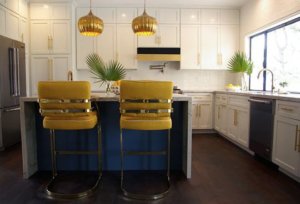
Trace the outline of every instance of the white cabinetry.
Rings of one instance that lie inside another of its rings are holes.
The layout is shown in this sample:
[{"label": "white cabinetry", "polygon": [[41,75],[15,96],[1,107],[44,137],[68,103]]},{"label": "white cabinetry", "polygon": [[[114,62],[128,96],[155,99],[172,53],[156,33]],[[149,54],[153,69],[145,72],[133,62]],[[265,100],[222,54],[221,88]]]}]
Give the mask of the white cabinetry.
[{"label": "white cabinetry", "polygon": [[227,95],[225,94],[216,94],[215,99],[215,109],[214,126],[217,131],[225,135],[227,134]]},{"label": "white cabinetry", "polygon": [[300,107],[299,103],[288,102],[282,101],[277,101],[276,115],[275,116],[274,131],[273,146],[272,161],[278,165],[287,172],[293,175],[293,176],[300,177]]},{"label": "white cabinetry", "polygon": [[9,38],[16,39],[14,40],[19,40],[19,16],[15,13],[7,10],[6,12],[5,19],[5,23],[6,27],[5,28],[6,32],[6,36]]},{"label": "white cabinetry", "polygon": [[7,8],[16,13],[19,13],[19,0],[6,0],[5,3],[6,1],[5,5]]},{"label": "white cabinetry", "polygon": [[34,3],[30,4],[30,16],[31,20],[30,24],[31,60],[31,94],[37,94],[37,85],[38,81],[47,80],[67,80],[67,71],[72,69],[71,62],[71,44],[72,36],[70,31],[71,29],[71,3],[51,3],[49,0],[49,3]]},{"label": "white cabinetry", "polygon": [[186,95],[192,96],[192,129],[212,129],[212,94],[208,93],[189,93]]},{"label": "white cabinetry", "polygon": [[182,58],[181,63],[181,69],[212,69],[214,70],[227,68],[228,61],[239,48],[239,12],[236,10],[202,9],[181,9],[181,54]]},{"label": "white cabinetry", "polygon": [[5,35],[5,24],[6,26],[5,21],[5,10],[0,4],[0,35]]},{"label": "white cabinetry", "polygon": [[[158,26],[156,34],[152,36],[139,36],[138,39],[138,47],[180,47],[180,34],[179,17],[180,19],[179,12],[180,14],[179,9],[157,9],[153,8],[151,9],[147,9],[147,13],[152,16],[156,18],[158,22]],[[142,14],[144,10],[143,9],[139,9],[138,15]]]},{"label": "white cabinetry", "polygon": [[[132,16],[136,16],[137,9],[127,8],[120,8],[116,9],[110,8],[99,8],[92,11],[107,23],[108,23],[104,25],[104,29],[102,34],[97,37],[88,37],[80,35],[79,31],[77,29],[76,41],[77,69],[88,69],[86,62],[86,58],[88,54],[93,53],[97,53],[106,63],[110,60],[116,59],[127,69],[136,69],[137,67],[136,55],[137,49],[137,38],[132,31],[131,24],[128,24],[129,20]],[[84,8],[77,8],[76,12],[77,20],[88,13],[90,9]]]},{"label": "white cabinetry", "polygon": [[249,144],[249,106],[248,97],[244,97],[238,96],[229,95],[228,98],[228,127],[228,131],[227,136],[231,138],[231,139],[248,148]]},{"label": "white cabinetry", "polygon": [[70,65],[71,67],[70,57],[67,55],[33,55],[31,58],[31,84],[32,90],[31,94],[36,96],[37,92],[37,85],[39,81],[56,80],[67,80],[67,75]]}]

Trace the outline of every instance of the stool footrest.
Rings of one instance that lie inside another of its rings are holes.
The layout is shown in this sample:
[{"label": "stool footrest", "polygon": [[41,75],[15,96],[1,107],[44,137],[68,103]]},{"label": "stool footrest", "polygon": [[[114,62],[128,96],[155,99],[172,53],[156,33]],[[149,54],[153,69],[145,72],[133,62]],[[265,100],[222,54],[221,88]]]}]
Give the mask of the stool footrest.
[{"label": "stool footrest", "polygon": [[124,151],[124,154],[129,155],[165,155],[168,153],[165,151]]},{"label": "stool footrest", "polygon": [[67,155],[89,155],[96,154],[94,155],[98,154],[98,151],[69,151],[62,150],[58,151],[55,151],[56,154]]}]

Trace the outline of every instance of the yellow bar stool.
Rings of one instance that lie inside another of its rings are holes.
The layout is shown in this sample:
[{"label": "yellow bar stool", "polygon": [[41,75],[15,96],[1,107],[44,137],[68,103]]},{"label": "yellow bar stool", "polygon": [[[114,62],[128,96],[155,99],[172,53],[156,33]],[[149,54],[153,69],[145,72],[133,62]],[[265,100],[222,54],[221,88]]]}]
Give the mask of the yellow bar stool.
[{"label": "yellow bar stool", "polygon": [[[170,130],[172,126],[171,114],[172,110],[173,84],[172,82],[164,81],[138,81],[122,80],[120,86],[120,109],[121,115],[120,124],[121,162],[121,188],[125,196],[132,198],[138,199],[153,200],[162,198],[168,193],[170,186]],[[166,155],[167,169],[166,168],[167,188],[163,192],[153,193],[143,193],[129,192],[124,185],[124,155]],[[166,150],[162,151],[124,151],[123,139],[123,129],[136,130],[168,130],[168,141]]]},{"label": "yellow bar stool", "polygon": [[[90,195],[97,189],[102,175],[101,144],[101,131],[100,122],[98,122],[97,111],[93,111],[92,108],[90,98],[90,83],[86,81],[47,81],[47,82],[38,82],[38,100],[40,107],[40,112],[43,117],[43,127],[50,130],[51,157],[52,165],[52,178],[46,187],[46,192],[49,197],[54,198],[61,198],[70,199],[81,198]],[[84,191],[67,193],[58,192],[52,189],[55,183],[60,183],[56,180],[57,176],[56,157],[59,155],[75,155],[89,155],[94,154],[98,156],[98,177],[95,183],[92,187],[85,190]],[[82,130],[95,128],[97,125],[97,131],[98,147],[96,151],[56,150],[55,134],[55,130]],[[96,107],[98,109],[97,104]]]}]

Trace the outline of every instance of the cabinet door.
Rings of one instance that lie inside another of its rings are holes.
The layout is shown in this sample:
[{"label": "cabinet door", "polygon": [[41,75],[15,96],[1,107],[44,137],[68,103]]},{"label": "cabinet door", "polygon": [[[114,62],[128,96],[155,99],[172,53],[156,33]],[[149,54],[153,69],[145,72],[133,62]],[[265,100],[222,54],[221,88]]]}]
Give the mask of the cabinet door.
[{"label": "cabinet door", "polygon": [[108,62],[110,60],[115,59],[116,51],[116,29],[116,25],[114,24],[106,24],[105,27],[105,29],[102,34],[98,37],[97,38],[97,44],[96,46],[97,52],[99,55],[104,61],[104,62]]},{"label": "cabinet door", "polygon": [[200,47],[201,53],[200,51],[201,61],[201,68],[204,69],[218,69],[218,35],[219,27],[215,25],[202,25],[201,28],[201,36]]},{"label": "cabinet door", "polygon": [[228,132],[227,136],[236,141],[238,137],[239,132],[238,111],[238,110],[233,107],[229,106],[228,109],[228,123],[227,121],[228,127]]},{"label": "cabinet door", "polygon": [[279,116],[276,116],[275,119],[274,129],[273,148],[272,161],[277,164],[283,169],[287,171],[296,176],[299,176],[299,166],[300,154],[295,146],[299,144],[299,137],[300,131],[299,133],[300,122],[296,120],[291,119]]},{"label": "cabinet door", "polygon": [[222,9],[221,11],[220,9],[220,24],[224,25],[225,24],[232,24],[236,25],[239,24],[239,11],[237,10]]},{"label": "cabinet door", "polygon": [[199,129],[199,119],[198,114],[199,104],[195,103],[193,103],[192,106],[192,129]]},{"label": "cabinet door", "polygon": [[32,54],[36,54],[49,53],[50,45],[50,36],[50,22],[48,21],[31,21],[30,31],[31,47],[31,52]]},{"label": "cabinet door", "polygon": [[223,69],[227,69],[227,66],[230,59],[239,48],[239,29],[237,25],[221,25],[220,28],[220,45],[219,43],[220,49],[220,59],[219,64]]},{"label": "cabinet door", "polygon": [[117,60],[127,69],[136,69],[137,67],[137,62],[136,58],[137,54],[137,38],[135,35],[132,31],[131,26],[130,24],[121,24],[117,25]]},{"label": "cabinet door", "polygon": [[15,40],[19,40],[19,17],[15,13],[8,11],[6,11],[6,19],[5,17],[6,23],[5,22],[6,28],[6,36]]},{"label": "cabinet door", "polygon": [[34,4],[30,4],[30,18],[32,19],[36,19],[41,20],[50,19],[50,15],[52,14],[51,10],[51,6],[50,8],[49,4],[33,3]]},{"label": "cabinet door", "polygon": [[198,9],[181,9],[181,24],[198,24],[200,21],[200,17],[199,13],[200,13]]},{"label": "cabinet door", "polygon": [[0,35],[6,36],[5,35],[6,31],[4,30],[6,29],[5,26],[6,25],[5,18],[5,12],[4,8],[0,7]]},{"label": "cabinet door", "polygon": [[201,9],[201,24],[219,24],[219,10],[215,9]]},{"label": "cabinet door", "polygon": [[22,17],[27,18],[28,16],[28,1],[26,0],[19,0],[19,13]]},{"label": "cabinet door", "polygon": [[51,52],[57,54],[61,54],[70,53],[70,40],[71,42],[70,36],[71,38],[70,31],[70,24],[68,20],[63,20],[61,21],[52,21],[52,25],[51,43],[50,41],[51,47]]},{"label": "cabinet door", "polygon": [[[91,53],[97,52],[96,51],[96,47],[95,40],[96,42],[96,37],[88,37],[81,35],[77,27],[76,32],[76,52],[77,58],[76,56],[77,64],[77,69],[88,69],[88,67],[86,63],[86,57]],[[79,18],[83,16],[88,14],[89,10],[90,9],[84,8],[77,8],[76,13],[77,18],[76,22],[77,22]],[[106,30],[105,26],[103,34],[105,34]],[[100,34],[99,39],[101,36]]]},{"label": "cabinet door", "polygon": [[39,81],[44,81],[51,80],[52,76],[51,69],[51,59],[47,56],[32,56],[31,61],[31,94],[33,95],[37,95],[37,85]]},{"label": "cabinet door", "polygon": [[199,43],[200,34],[199,31],[199,26],[195,25],[182,25],[181,28],[181,55],[180,68],[183,69],[199,69],[200,67]]},{"label": "cabinet door", "polygon": [[157,34],[157,33],[151,36],[138,36],[138,47],[158,47],[158,38],[159,38]]},{"label": "cabinet door", "polygon": [[245,109],[239,109],[237,113],[237,122],[239,130],[238,131],[238,135],[237,142],[246,147],[250,146],[249,145],[249,111]]},{"label": "cabinet door", "polygon": [[19,0],[6,0],[6,7],[11,10],[15,12],[15,13],[19,13]]},{"label": "cabinet door", "polygon": [[117,20],[116,18],[118,24],[119,23],[127,23],[125,24],[131,23],[133,19],[137,16],[137,9],[135,8],[117,8],[117,14],[116,12]]},{"label": "cabinet door", "polygon": [[202,103],[198,104],[198,111],[197,109],[198,117],[198,129],[211,129],[212,127],[212,107],[211,103]]},{"label": "cabinet door", "polygon": [[158,8],[159,14],[159,24],[179,24],[179,17],[180,19],[179,15],[180,13],[179,9],[174,9],[160,8],[159,10]]},{"label": "cabinet door", "polygon": [[159,28],[159,37],[160,35],[159,43],[159,47],[179,47],[180,45],[180,40],[179,42],[180,37],[179,30],[179,26],[177,25],[160,25]]},{"label": "cabinet door", "polygon": [[67,80],[67,76],[68,72],[70,69],[70,57],[68,56],[52,56],[52,60],[51,65],[52,65],[51,69],[52,73],[52,80],[61,80],[65,81]]},{"label": "cabinet door", "polygon": [[[105,24],[104,30],[105,32],[106,27],[106,23],[115,23],[116,21],[115,14],[116,16],[116,9],[114,8],[97,8],[95,13],[96,13],[97,16],[102,19]],[[86,14],[87,16],[87,13]]]},{"label": "cabinet door", "polygon": [[215,129],[222,133],[226,135],[227,131],[227,119],[228,121],[227,114],[227,109],[226,105],[221,105],[219,104],[215,106]]},{"label": "cabinet door", "polygon": [[70,6],[71,5],[67,4],[61,3],[63,4],[51,4],[51,7],[49,19],[54,19],[58,20],[63,19],[71,19],[71,15]]},{"label": "cabinet door", "polygon": [[29,52],[29,44],[28,27],[27,21],[25,19],[21,18],[19,24],[20,22],[19,29],[19,41],[23,42],[24,43],[25,43],[26,54],[27,53]]}]

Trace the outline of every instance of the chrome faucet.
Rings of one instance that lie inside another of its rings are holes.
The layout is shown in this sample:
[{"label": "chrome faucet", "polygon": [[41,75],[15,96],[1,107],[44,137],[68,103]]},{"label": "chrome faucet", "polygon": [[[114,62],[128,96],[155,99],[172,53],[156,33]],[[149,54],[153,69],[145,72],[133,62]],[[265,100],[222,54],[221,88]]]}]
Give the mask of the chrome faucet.
[{"label": "chrome faucet", "polygon": [[73,81],[73,72],[72,71],[68,71],[67,75],[68,81]]},{"label": "chrome faucet", "polygon": [[264,68],[260,70],[257,77],[259,79],[261,72],[266,71],[264,72],[269,71],[270,72],[272,77],[271,84],[271,91],[273,94],[275,89],[274,82],[274,76],[273,72],[269,69],[264,69]]}]

